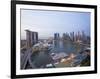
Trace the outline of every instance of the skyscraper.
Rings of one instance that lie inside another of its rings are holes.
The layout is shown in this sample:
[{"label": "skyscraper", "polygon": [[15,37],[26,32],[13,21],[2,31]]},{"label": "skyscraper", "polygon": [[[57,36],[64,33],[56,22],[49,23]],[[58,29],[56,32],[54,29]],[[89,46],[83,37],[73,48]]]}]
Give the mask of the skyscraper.
[{"label": "skyscraper", "polygon": [[54,40],[58,40],[60,38],[59,33],[55,33],[54,36]]},{"label": "skyscraper", "polygon": [[26,42],[27,48],[30,48],[31,47],[38,42],[38,32],[34,32],[27,30],[26,31]]}]

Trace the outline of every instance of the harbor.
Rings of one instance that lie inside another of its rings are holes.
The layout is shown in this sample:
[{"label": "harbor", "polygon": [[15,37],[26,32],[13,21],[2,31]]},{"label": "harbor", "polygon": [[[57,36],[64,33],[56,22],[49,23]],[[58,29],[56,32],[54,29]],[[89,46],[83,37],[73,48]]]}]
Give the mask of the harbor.
[{"label": "harbor", "polygon": [[[81,39],[83,38],[81,34],[78,33],[77,37],[76,35],[75,37],[74,33],[70,35],[66,34],[63,34],[63,37],[60,37],[58,33],[54,34],[54,38],[44,39],[38,39],[38,34],[37,32],[33,32],[37,34],[36,35],[37,36],[33,38],[35,39],[31,39],[27,38],[27,41],[24,43],[26,43],[22,49],[21,47],[21,56],[23,53],[23,57],[25,54],[24,52],[30,49],[31,50],[26,56],[30,55],[28,56],[30,57],[28,57],[26,62],[26,66],[23,66],[20,68],[25,69],[31,69],[48,68],[55,68],[70,67],[74,67],[81,66],[79,67],[86,66],[90,66],[90,45],[88,41],[89,41],[89,38],[87,38]],[[30,36],[36,36],[32,35],[30,31],[26,31],[29,33],[26,33]],[[22,57],[21,61],[21,63],[23,59]],[[85,44],[84,42],[85,40]],[[33,42],[33,46],[32,44]],[[26,48],[25,46],[26,44]]]}]

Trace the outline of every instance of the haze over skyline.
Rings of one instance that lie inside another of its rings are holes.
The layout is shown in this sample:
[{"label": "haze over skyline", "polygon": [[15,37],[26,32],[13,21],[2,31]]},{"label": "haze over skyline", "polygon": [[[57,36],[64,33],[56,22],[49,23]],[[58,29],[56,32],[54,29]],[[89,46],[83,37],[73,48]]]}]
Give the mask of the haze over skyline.
[{"label": "haze over skyline", "polygon": [[90,35],[90,13],[88,12],[73,12],[65,11],[67,12],[63,11],[64,12],[60,11],[48,11],[32,10],[26,10],[22,9],[21,12],[21,39],[26,39],[26,34],[25,30],[27,29],[29,30],[38,32],[39,36],[39,38],[44,38],[53,37],[54,33],[60,33],[60,37],[63,33],[69,32],[67,33],[72,32],[74,31],[75,33],[79,31],[82,32],[80,31],[84,31],[86,35]]}]

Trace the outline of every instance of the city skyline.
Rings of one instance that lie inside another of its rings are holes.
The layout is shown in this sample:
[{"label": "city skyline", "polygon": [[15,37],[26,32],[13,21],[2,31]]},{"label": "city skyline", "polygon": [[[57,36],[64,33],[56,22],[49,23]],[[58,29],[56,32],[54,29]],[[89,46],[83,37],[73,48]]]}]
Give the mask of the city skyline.
[{"label": "city skyline", "polygon": [[[39,37],[42,38],[44,38],[53,37],[54,33],[60,33],[60,36],[62,36],[62,34],[68,32],[68,33],[73,32],[77,33],[78,31],[82,32],[80,31],[84,31],[86,35],[90,36],[90,13],[88,12],[71,12],[67,11],[69,12],[65,11],[67,12],[55,11],[48,11],[32,10],[26,10],[22,9],[21,12],[21,39],[26,39],[26,34],[25,30],[27,29],[33,31],[35,31],[39,33]],[[77,21],[76,19],[77,17]]]}]

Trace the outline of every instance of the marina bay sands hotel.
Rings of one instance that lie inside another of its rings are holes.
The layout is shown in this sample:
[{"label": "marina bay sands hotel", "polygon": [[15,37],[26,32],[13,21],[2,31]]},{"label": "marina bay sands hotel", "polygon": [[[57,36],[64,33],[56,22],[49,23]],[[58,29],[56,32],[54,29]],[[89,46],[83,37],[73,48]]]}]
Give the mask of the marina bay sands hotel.
[{"label": "marina bay sands hotel", "polygon": [[26,42],[27,48],[29,48],[33,46],[34,44],[38,43],[38,32],[34,32],[29,30],[25,30],[26,32]]}]

